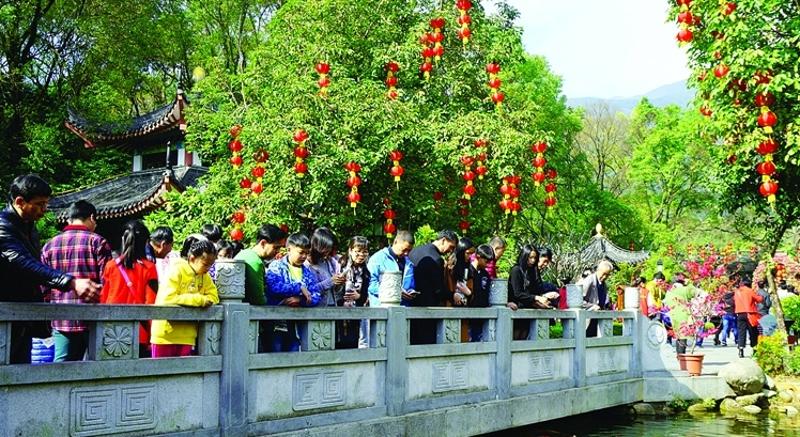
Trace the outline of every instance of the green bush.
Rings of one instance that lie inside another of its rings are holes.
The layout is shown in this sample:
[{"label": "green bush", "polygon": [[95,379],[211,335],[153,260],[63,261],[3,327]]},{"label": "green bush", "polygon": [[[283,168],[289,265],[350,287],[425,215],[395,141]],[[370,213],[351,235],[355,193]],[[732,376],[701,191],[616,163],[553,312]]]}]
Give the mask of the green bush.
[{"label": "green bush", "polygon": [[788,352],[786,348],[786,335],[777,331],[774,335],[766,337],[762,337],[759,341],[754,354],[754,358],[763,371],[770,375],[782,374],[785,370],[785,364],[788,358]]},{"label": "green bush", "polygon": [[559,338],[563,338],[563,327],[561,323],[556,324],[549,327],[549,335],[551,339]]},{"label": "green bush", "polygon": [[793,376],[800,376],[800,348],[796,347],[791,353],[790,353],[786,359],[786,373]]},{"label": "green bush", "polygon": [[687,409],[691,404],[692,406],[693,401],[688,400],[675,396],[673,400],[668,402],[667,405],[670,408],[677,411],[682,411]]},{"label": "green bush", "polygon": [[781,300],[781,305],[783,309],[784,317],[787,320],[791,320],[795,322],[792,326],[792,330],[795,334],[800,333],[800,296],[791,296]]}]

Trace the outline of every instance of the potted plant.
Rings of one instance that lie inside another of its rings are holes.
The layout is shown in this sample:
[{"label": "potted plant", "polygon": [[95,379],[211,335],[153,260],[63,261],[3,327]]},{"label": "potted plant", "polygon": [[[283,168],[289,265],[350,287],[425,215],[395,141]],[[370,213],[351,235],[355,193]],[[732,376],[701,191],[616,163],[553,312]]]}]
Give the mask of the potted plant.
[{"label": "potted plant", "polygon": [[690,285],[692,297],[687,300],[676,299],[677,304],[683,306],[686,317],[677,329],[680,338],[690,339],[691,348],[682,357],[686,365],[686,369],[691,376],[697,376],[701,374],[704,354],[695,353],[699,340],[715,335],[717,328],[710,321],[711,317],[720,316],[724,312],[717,293],[707,293]]}]

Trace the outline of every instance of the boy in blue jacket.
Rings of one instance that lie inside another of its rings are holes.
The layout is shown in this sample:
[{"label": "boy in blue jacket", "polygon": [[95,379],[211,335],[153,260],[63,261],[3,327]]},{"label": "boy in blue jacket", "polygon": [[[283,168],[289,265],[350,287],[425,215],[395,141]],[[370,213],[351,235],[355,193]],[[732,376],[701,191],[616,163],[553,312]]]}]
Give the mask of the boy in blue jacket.
[{"label": "boy in blue jacket", "polygon": [[[321,300],[321,290],[314,274],[304,263],[309,253],[311,244],[309,238],[305,235],[298,232],[289,236],[287,240],[287,246],[288,252],[286,256],[270,264],[266,274],[266,296],[268,305],[281,305],[293,307],[310,307],[317,306]],[[281,352],[298,351],[300,345],[295,323],[290,321],[274,321],[270,343],[272,352]]]}]

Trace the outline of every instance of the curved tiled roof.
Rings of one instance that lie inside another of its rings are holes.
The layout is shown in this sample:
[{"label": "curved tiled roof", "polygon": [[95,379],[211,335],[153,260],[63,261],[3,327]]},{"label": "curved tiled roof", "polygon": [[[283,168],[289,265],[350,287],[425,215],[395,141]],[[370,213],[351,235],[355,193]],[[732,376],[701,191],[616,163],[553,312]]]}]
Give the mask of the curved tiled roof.
[{"label": "curved tiled roof", "polygon": [[64,123],[67,128],[82,139],[87,148],[104,145],[125,147],[141,141],[145,138],[164,137],[182,137],[181,125],[185,123],[183,116],[183,110],[188,103],[182,91],[178,90],[174,101],[139,117],[134,118],[130,123],[122,124],[99,124],[90,122],[84,117],[71,109],[68,109],[68,117]]},{"label": "curved tiled roof", "polygon": [[163,194],[173,190],[180,192],[184,191],[187,187],[196,185],[200,177],[208,171],[204,167],[177,167],[170,170],[158,169],[136,172],[104,181],[91,187],[59,194],[51,199],[48,206],[55,214],[59,222],[64,222],[68,219],[67,214],[69,206],[77,200],[87,200],[95,206],[98,212],[96,218],[103,219],[123,217],[154,210],[162,206],[165,200]]}]

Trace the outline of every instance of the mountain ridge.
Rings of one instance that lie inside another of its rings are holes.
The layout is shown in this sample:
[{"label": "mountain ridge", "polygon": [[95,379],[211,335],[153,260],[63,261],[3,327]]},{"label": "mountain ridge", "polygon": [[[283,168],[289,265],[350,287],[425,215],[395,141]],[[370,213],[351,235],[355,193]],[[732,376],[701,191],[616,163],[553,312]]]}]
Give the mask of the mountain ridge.
[{"label": "mountain ridge", "polygon": [[675,104],[684,108],[688,106],[694,97],[694,90],[687,87],[686,80],[680,81],[660,86],[643,94],[629,97],[614,97],[610,98],[588,97],[567,98],[567,105],[573,107],[584,107],[599,103],[606,103],[613,109],[629,115],[642,98],[646,98],[655,106],[661,107],[671,104]]}]

